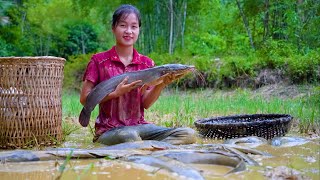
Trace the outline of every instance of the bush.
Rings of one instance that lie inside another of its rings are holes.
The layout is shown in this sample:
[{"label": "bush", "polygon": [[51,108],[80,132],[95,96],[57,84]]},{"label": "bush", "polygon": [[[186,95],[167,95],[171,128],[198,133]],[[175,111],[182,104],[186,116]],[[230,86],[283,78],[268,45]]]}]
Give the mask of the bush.
[{"label": "bush", "polygon": [[0,51],[0,57],[8,56],[13,55],[9,53],[11,53],[11,47],[10,45],[6,43],[6,41],[1,38],[0,39],[0,48],[1,46]]},{"label": "bush", "polygon": [[186,39],[186,47],[189,53],[192,55],[208,56],[216,54],[220,54],[224,53],[227,49],[226,43],[224,39],[221,37],[217,35],[213,35],[208,33],[198,33],[200,34],[195,34],[187,36]]},{"label": "bush", "polygon": [[83,54],[85,55],[70,56],[68,59],[68,60],[65,65],[64,74],[64,81],[63,88],[67,90],[71,90],[73,91],[75,90],[79,92],[81,89],[82,81],[82,77],[86,68],[87,65],[92,55],[93,54]]},{"label": "bush", "polygon": [[154,53],[149,54],[148,57],[150,57],[153,61],[154,59],[154,61],[157,66],[160,65],[166,64],[170,64],[175,62],[174,59],[175,58],[171,55],[167,53],[161,54],[153,52]]},{"label": "bush", "polygon": [[315,51],[313,51],[305,55],[296,55],[292,56],[288,62],[288,68],[286,72],[286,74],[290,79],[292,83],[315,82],[319,82],[320,78],[320,54]]}]

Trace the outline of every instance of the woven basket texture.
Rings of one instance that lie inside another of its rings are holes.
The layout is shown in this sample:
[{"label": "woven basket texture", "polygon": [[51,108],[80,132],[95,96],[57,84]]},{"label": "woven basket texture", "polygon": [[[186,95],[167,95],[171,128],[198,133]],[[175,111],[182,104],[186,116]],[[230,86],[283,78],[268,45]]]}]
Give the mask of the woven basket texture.
[{"label": "woven basket texture", "polygon": [[28,148],[41,145],[52,145],[60,141],[62,137],[62,106],[61,100],[63,77],[63,72],[65,59],[56,57],[46,56],[40,57],[0,57],[0,144],[0,148],[6,149],[11,148]]},{"label": "woven basket texture", "polygon": [[290,115],[284,114],[253,114],[249,115],[242,115],[226,116],[210,118],[200,119],[194,123],[201,136],[205,137],[217,139],[227,139],[243,137],[250,136],[255,136],[262,137],[266,139],[271,139],[274,137],[284,136],[289,130],[291,125],[291,120],[293,119]]}]

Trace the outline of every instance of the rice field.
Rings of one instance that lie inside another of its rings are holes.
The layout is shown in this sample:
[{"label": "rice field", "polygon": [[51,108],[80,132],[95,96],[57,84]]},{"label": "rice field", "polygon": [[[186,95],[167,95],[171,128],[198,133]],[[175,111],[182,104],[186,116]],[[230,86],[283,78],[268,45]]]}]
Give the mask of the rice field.
[{"label": "rice field", "polygon": [[[193,127],[194,121],[204,118],[220,116],[224,116],[246,114],[258,114],[263,113],[278,114],[289,114],[294,117],[294,127],[302,133],[313,132],[319,134],[320,114],[320,90],[318,85],[307,89],[303,87],[294,90],[299,92],[291,96],[289,91],[293,91],[292,89],[286,88],[278,94],[267,91],[256,91],[245,89],[238,89],[230,91],[226,91],[210,89],[184,91],[177,88],[166,89],[152,107],[145,111],[145,119],[159,125],[169,127],[179,127],[184,126]],[[64,92],[62,100],[63,114],[64,119],[71,117],[77,119],[83,106],[79,103],[79,93]],[[94,120],[98,113],[97,107],[91,115],[91,124],[93,125]],[[70,133],[73,128],[69,126],[64,126],[64,131]]]}]

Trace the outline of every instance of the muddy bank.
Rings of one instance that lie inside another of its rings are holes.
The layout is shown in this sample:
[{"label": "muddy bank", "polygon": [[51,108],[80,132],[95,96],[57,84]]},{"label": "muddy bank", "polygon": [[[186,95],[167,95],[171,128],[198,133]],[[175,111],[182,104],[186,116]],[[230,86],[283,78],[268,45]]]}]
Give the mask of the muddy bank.
[{"label": "muddy bank", "polygon": [[[135,155],[127,161],[120,159],[103,158],[101,159],[77,159],[71,160],[66,164],[66,160],[57,160],[33,162],[11,163],[4,163],[0,164],[0,177],[7,179],[11,179],[15,177],[15,179],[54,179],[60,176],[63,179],[73,179],[77,178],[92,179],[107,179],[105,178],[115,179],[186,179],[184,175],[164,168],[160,168],[152,164],[142,163],[145,162],[151,162],[162,165],[159,162],[142,159]],[[302,179],[319,179],[319,162],[320,157],[319,150],[320,146],[318,138],[314,139],[307,139],[308,141],[303,144],[296,144],[292,146],[274,146],[268,143],[264,144],[262,143],[252,149],[272,155],[270,156],[261,155],[252,153],[245,153],[248,157],[258,163],[257,165],[251,165],[246,162],[246,169],[239,172],[229,173],[233,168],[229,166],[222,166],[214,164],[190,164],[184,167],[180,163],[176,163],[171,169],[178,167],[182,167],[187,170],[190,168],[187,172],[192,173],[191,170],[195,170],[205,179],[265,179],[279,177]],[[232,155],[217,148],[219,144],[223,144],[223,141],[219,141],[210,139],[199,139],[196,144],[186,146],[182,146],[177,149],[170,149],[159,151],[151,151],[149,152],[162,157],[179,157],[187,161],[188,157],[193,158],[198,156],[185,156],[186,154],[200,149],[208,151],[209,150],[216,152],[224,153],[229,156]],[[238,146],[251,149],[246,142],[242,144],[237,142]],[[189,174],[189,178],[197,177],[196,171],[192,174]],[[65,163],[65,169],[61,174],[61,168]],[[144,158],[149,158],[149,156],[141,156]],[[101,146],[96,147],[101,148]]]}]

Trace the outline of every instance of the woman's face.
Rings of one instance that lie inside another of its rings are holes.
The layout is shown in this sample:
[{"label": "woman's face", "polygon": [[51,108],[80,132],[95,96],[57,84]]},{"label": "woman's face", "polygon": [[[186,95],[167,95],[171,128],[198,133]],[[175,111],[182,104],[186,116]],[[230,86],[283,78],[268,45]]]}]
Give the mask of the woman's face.
[{"label": "woman's face", "polygon": [[124,46],[133,46],[136,41],[137,41],[139,34],[140,29],[139,26],[139,22],[137,17],[134,13],[130,13],[125,19],[120,19],[120,20],[116,25],[116,26],[112,28],[113,33],[115,36],[117,45]]}]

